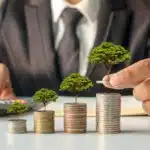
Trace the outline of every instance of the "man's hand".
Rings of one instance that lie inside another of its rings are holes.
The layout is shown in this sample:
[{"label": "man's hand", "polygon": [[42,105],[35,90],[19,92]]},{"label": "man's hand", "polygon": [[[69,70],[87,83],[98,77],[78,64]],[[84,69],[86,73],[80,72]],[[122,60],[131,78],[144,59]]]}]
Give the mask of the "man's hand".
[{"label": "man's hand", "polygon": [[8,66],[3,65],[5,64],[0,64],[0,99],[10,99],[15,98],[15,94],[13,92],[11,85],[10,76],[9,71],[7,67]]},{"label": "man's hand", "polygon": [[104,84],[106,87],[115,89],[132,88],[133,88],[133,96],[138,100],[142,101],[143,105],[143,107],[147,113],[150,113],[150,59],[144,59],[114,74],[109,75],[111,76],[106,76],[103,78]]}]

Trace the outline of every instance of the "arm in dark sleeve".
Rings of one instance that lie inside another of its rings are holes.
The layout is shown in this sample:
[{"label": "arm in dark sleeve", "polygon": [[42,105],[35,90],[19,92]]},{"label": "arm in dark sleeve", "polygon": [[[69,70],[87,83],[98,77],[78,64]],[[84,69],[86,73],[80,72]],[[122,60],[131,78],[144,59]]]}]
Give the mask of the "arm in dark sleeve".
[{"label": "arm in dark sleeve", "polygon": [[1,25],[5,16],[8,4],[8,0],[3,0],[0,7],[0,25]]},{"label": "arm in dark sleeve", "polygon": [[148,35],[146,48],[147,52],[148,58],[150,58],[150,26],[149,29]]},{"label": "arm in dark sleeve", "polygon": [[2,25],[6,14],[8,3],[9,0],[3,0],[0,7],[0,63],[2,63],[6,65],[7,64],[6,61],[7,60],[6,55],[6,49],[4,44],[2,40],[2,33],[1,35],[2,31],[1,33],[2,27]]}]

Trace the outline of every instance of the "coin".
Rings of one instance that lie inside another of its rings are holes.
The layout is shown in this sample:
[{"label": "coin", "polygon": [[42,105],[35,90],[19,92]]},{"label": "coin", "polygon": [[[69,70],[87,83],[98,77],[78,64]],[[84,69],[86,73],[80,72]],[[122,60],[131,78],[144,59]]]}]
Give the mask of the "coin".
[{"label": "coin", "polygon": [[12,120],[9,120],[8,128],[8,132],[11,133],[26,133],[27,132],[26,125],[26,120],[20,119],[16,119]]},{"label": "coin", "polygon": [[65,104],[64,105],[64,131],[68,133],[85,133],[87,124],[86,121],[87,121],[86,116],[87,118],[87,108],[86,104],[82,103],[67,103]]},{"label": "coin", "polygon": [[68,128],[64,130],[65,131],[63,132],[76,134],[81,133],[79,134],[83,133],[86,133],[86,129],[76,129]]},{"label": "coin", "polygon": [[96,129],[98,133],[109,133],[120,132],[120,115],[121,99],[121,95],[117,93],[105,93],[103,94],[97,94],[96,97]]},{"label": "coin", "polygon": [[54,120],[54,111],[41,111],[39,112],[35,112],[34,115],[34,129],[36,133],[53,133],[55,129],[54,128],[55,123]]}]

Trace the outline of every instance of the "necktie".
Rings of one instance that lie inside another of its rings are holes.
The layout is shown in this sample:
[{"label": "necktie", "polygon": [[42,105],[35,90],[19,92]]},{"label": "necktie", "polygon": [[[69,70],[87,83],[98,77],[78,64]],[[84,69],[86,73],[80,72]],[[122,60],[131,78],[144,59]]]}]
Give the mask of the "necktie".
[{"label": "necktie", "polygon": [[61,75],[62,79],[72,73],[77,72],[78,72],[79,62],[79,50],[80,46],[79,45],[79,41],[76,34],[76,28],[82,16],[80,12],[75,9],[71,8],[66,8],[62,13],[61,18],[62,18],[65,25],[65,32],[64,32],[62,40],[60,42],[59,47],[57,51],[58,63],[59,67],[59,71]]}]

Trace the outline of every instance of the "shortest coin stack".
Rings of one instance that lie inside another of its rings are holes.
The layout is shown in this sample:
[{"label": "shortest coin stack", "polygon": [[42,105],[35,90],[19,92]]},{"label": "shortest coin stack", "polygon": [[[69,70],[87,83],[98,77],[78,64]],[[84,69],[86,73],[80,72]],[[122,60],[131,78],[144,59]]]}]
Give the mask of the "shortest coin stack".
[{"label": "shortest coin stack", "polygon": [[26,120],[20,119],[12,119],[14,120],[9,120],[8,128],[8,132],[11,133],[26,133],[27,131],[26,124]]},{"label": "shortest coin stack", "polygon": [[64,131],[67,133],[85,133],[86,131],[87,122],[86,118],[87,108],[86,104],[82,103],[66,103],[64,106]]},{"label": "shortest coin stack", "polygon": [[96,105],[96,129],[98,133],[104,134],[108,134],[119,133],[120,131],[120,122],[121,100],[121,95],[117,93],[105,93],[103,94],[97,94],[96,97],[97,98]]},{"label": "shortest coin stack", "polygon": [[36,133],[53,133],[55,131],[54,126],[54,111],[38,111],[40,112],[35,112],[34,115],[34,129]]}]

